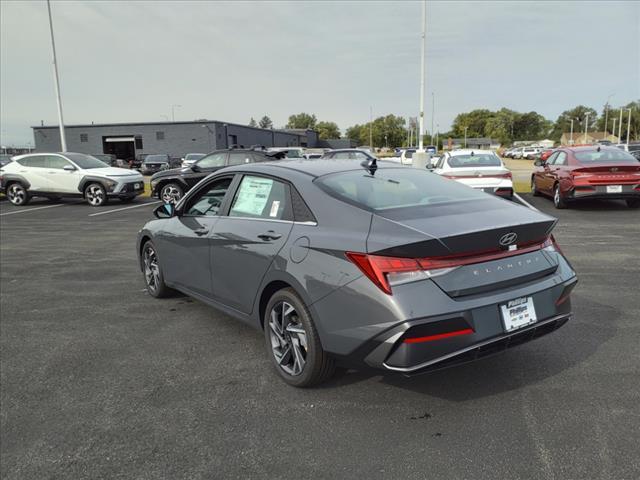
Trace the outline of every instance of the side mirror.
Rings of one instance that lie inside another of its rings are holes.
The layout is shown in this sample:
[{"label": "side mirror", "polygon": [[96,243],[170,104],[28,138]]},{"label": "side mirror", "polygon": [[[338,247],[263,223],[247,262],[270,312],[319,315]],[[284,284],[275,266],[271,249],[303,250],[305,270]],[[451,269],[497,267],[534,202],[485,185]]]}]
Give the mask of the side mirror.
[{"label": "side mirror", "polygon": [[156,217],[160,219],[173,217],[175,213],[175,208],[174,204],[169,203],[165,203],[154,209],[153,213]]},{"label": "side mirror", "polygon": [[70,165],[65,165],[63,168],[63,170],[71,172],[76,170],[76,168],[74,166]]},{"label": "side mirror", "polygon": [[196,172],[201,172],[201,168],[196,164],[192,164],[191,167],[192,171],[198,173]]},{"label": "side mirror", "polygon": [[535,167],[536,166],[544,166],[545,164],[545,162],[539,159],[534,162]]}]

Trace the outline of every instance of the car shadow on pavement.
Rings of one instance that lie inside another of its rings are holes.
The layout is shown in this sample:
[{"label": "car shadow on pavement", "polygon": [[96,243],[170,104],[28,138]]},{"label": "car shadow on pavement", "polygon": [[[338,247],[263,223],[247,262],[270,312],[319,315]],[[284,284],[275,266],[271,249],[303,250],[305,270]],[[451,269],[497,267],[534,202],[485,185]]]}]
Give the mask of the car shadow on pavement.
[{"label": "car shadow on pavement", "polygon": [[385,374],[381,376],[379,372],[366,372],[350,371],[341,374],[320,388],[342,387],[379,377],[382,383],[411,391],[452,401],[460,402],[493,395],[541,382],[581,363],[594,354],[600,346],[616,335],[617,330],[611,319],[619,318],[619,312],[616,308],[598,303],[578,294],[574,294],[574,303],[580,306],[574,309],[575,317],[560,329],[546,336],[496,355],[470,363],[424,374],[409,378],[396,374]]}]

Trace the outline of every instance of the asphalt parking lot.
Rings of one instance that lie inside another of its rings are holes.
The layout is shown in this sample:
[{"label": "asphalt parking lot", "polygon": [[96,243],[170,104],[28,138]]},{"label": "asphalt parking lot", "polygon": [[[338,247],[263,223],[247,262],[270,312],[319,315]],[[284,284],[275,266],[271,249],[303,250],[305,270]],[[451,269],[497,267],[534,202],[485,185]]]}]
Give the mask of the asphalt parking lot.
[{"label": "asphalt parking lot", "polygon": [[637,296],[640,277],[640,211],[628,209],[622,202],[591,202],[563,211],[554,210],[550,199],[524,197],[535,206],[560,218],[555,233],[562,248],[579,275],[580,282],[573,295],[575,318],[557,332],[493,358],[411,379],[349,371],[320,388],[301,390],[289,387],[277,378],[267,358],[262,334],[186,296],[157,301],[146,294],[134,251],[136,232],[151,215],[153,201],[143,198],[128,206],[115,202],[98,209],[76,201],[36,201],[21,209],[0,201],[1,286],[0,351],[1,410],[0,477],[7,479],[80,478],[421,478],[635,479],[640,473],[640,303]]}]

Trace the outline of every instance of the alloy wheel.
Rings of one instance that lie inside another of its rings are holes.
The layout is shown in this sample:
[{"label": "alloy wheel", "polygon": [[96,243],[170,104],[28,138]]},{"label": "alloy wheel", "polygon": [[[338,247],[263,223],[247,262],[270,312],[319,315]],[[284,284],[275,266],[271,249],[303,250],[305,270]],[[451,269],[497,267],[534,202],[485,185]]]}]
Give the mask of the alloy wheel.
[{"label": "alloy wheel", "polygon": [[25,203],[26,197],[26,193],[25,189],[20,185],[15,183],[10,185],[7,192],[7,196],[11,203],[15,205],[21,205]]},{"label": "alloy wheel", "polygon": [[164,203],[171,203],[175,204],[181,199],[182,193],[176,186],[172,185],[166,185],[162,190],[161,197]]},{"label": "alloy wheel", "polygon": [[88,188],[85,194],[86,199],[90,204],[94,206],[98,206],[104,203],[105,197],[105,193],[102,187],[96,185],[92,185],[88,187]]},{"label": "alloy wheel", "polygon": [[147,286],[150,291],[155,292],[159,288],[160,282],[160,272],[158,262],[157,255],[153,247],[148,244],[145,248],[143,257],[144,267],[144,275]]},{"label": "alloy wheel", "polygon": [[276,304],[271,311],[269,318],[270,337],[272,352],[280,368],[286,373],[292,376],[298,376],[303,372],[306,362],[308,349],[306,332],[302,324],[299,320],[298,313],[292,305],[285,300]]},{"label": "alloy wheel", "polygon": [[556,186],[556,187],[554,190],[554,203],[557,207],[560,203],[560,190],[558,186]]}]

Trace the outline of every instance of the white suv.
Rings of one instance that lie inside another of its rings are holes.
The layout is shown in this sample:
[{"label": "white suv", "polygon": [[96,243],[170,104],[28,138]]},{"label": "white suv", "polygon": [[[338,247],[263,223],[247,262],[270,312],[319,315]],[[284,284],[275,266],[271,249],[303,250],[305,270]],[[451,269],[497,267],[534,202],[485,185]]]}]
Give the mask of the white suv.
[{"label": "white suv", "polygon": [[102,206],[112,197],[116,197],[125,202],[131,201],[145,190],[142,175],[135,171],[121,168],[111,167],[94,157],[86,154],[65,152],[66,153],[55,153],[29,154],[14,157],[13,161],[0,169],[0,191],[6,194],[11,203],[18,206],[27,204],[32,196],[40,196],[55,199],[63,197],[83,197],[91,206]]}]

